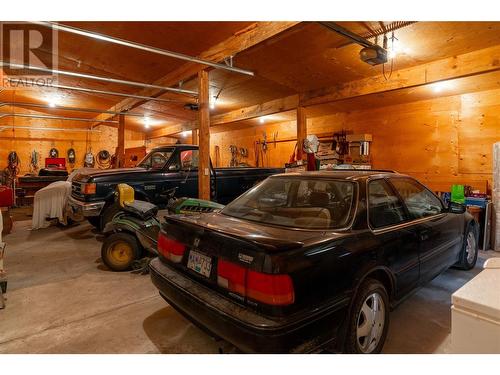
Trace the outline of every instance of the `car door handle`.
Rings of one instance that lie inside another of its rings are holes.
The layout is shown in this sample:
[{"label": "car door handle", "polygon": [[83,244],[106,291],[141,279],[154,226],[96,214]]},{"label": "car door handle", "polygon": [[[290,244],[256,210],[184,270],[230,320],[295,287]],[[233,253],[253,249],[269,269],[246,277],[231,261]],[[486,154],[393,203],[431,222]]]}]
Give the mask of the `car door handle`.
[{"label": "car door handle", "polygon": [[425,240],[429,239],[429,230],[423,230],[419,232],[419,238],[421,241],[425,241]]}]

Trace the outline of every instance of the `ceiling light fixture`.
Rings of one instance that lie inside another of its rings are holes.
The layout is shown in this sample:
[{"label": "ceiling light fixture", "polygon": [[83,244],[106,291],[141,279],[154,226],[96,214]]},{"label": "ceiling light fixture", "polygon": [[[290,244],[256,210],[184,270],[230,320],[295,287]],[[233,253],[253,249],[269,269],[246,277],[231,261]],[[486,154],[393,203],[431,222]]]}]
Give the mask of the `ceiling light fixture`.
[{"label": "ceiling light fixture", "polygon": [[265,120],[262,116],[259,120],[259,121],[262,125],[265,121]]},{"label": "ceiling light fixture", "polygon": [[149,129],[151,124],[151,119],[147,116],[145,116],[143,120],[144,126],[147,129]]},{"label": "ceiling light fixture", "polygon": [[185,138],[186,137],[187,137],[190,131],[183,131],[181,134],[181,136]]},{"label": "ceiling light fixture", "polygon": [[411,51],[408,47],[404,46],[400,40],[394,36],[394,31],[389,39],[391,39],[387,48],[388,58],[393,60],[396,56],[401,55],[408,55],[412,52]]}]

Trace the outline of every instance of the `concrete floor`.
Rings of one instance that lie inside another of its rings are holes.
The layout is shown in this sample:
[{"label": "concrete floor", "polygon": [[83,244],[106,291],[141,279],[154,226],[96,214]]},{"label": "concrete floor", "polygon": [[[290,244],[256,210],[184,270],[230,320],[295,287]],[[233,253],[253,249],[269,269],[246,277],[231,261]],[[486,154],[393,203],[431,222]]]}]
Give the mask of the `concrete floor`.
[{"label": "concrete floor", "polygon": [[[54,227],[37,231],[30,231],[30,221],[17,221],[13,233],[7,236],[6,263],[9,279],[6,309],[0,311],[0,353],[218,353],[221,346],[226,350],[230,347],[214,340],[180,315],[161,298],[151,283],[148,275],[109,272],[100,262],[100,244],[88,224],[80,224],[68,228]],[[384,353],[446,353],[450,351],[450,295],[479,272],[486,258],[496,253],[482,253],[476,268],[469,272],[449,270],[401,304],[391,315],[390,329],[384,349]]]}]

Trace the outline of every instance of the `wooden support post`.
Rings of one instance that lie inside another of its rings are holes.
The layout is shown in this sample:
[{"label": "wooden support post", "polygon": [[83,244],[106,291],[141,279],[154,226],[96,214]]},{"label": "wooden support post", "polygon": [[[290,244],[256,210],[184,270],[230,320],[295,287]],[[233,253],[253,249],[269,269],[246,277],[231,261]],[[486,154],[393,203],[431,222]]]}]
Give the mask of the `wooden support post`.
[{"label": "wooden support post", "polygon": [[116,167],[120,168],[124,167],[125,161],[125,115],[121,114],[120,116],[119,114],[118,133],[118,144],[116,150]]},{"label": "wooden support post", "polygon": [[199,108],[198,112],[199,134],[198,140],[199,144],[199,159],[198,182],[198,194],[199,198],[209,200],[210,198],[210,133],[209,129],[210,125],[209,100],[209,86],[208,71],[203,70],[198,72],[198,82]]},{"label": "wooden support post", "polygon": [[198,145],[198,131],[197,129],[193,129],[192,132],[192,144],[194,145]]},{"label": "wooden support post", "polygon": [[297,136],[297,160],[303,159],[303,142],[307,135],[307,120],[306,111],[305,107],[299,106],[297,109],[296,114]]}]

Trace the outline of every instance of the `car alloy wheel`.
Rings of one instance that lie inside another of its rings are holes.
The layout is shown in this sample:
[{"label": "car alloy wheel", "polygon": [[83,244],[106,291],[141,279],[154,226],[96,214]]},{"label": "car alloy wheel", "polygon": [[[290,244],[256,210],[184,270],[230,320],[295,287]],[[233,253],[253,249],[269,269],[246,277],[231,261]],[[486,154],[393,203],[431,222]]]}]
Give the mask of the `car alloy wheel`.
[{"label": "car alloy wheel", "polygon": [[361,307],[357,317],[356,336],[358,346],[361,352],[365,353],[369,353],[373,352],[379,343],[384,331],[385,317],[385,307],[383,298],[377,291],[367,296]]},{"label": "car alloy wheel", "polygon": [[477,249],[476,240],[474,232],[472,230],[468,232],[466,244],[466,258],[467,262],[469,265],[473,263],[475,258]]}]

